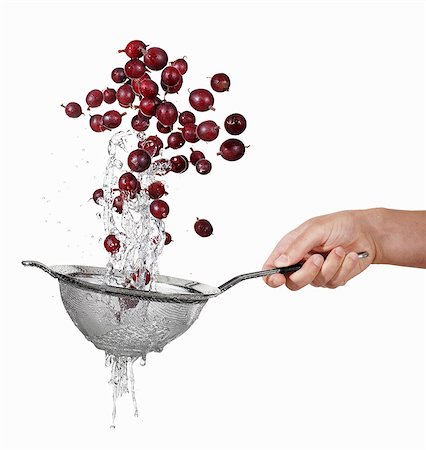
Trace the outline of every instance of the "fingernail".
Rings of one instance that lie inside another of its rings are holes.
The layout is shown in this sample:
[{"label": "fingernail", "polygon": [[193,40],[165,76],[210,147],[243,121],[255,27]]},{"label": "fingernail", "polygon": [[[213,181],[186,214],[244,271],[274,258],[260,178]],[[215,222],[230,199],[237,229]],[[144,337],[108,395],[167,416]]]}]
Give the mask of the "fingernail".
[{"label": "fingernail", "polygon": [[323,262],[323,257],[321,255],[317,254],[313,256],[312,259],[313,264],[318,267],[321,267]]},{"label": "fingernail", "polygon": [[287,255],[282,255],[276,259],[274,263],[276,267],[285,267],[289,265],[289,259]]},{"label": "fingernail", "polygon": [[340,257],[341,257],[345,256],[345,252],[343,248],[341,247],[337,247],[335,251],[336,255]]},{"label": "fingernail", "polygon": [[355,252],[351,252],[348,256],[351,260],[356,261],[360,260],[359,259],[359,257],[357,253]]}]

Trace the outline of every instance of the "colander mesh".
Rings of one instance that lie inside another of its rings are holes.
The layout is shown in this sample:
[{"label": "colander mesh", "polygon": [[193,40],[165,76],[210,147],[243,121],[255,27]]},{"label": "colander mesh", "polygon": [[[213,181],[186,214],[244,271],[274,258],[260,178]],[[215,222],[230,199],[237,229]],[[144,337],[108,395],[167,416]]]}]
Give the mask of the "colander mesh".
[{"label": "colander mesh", "polygon": [[206,302],[198,303],[183,304],[157,302],[150,299],[140,299],[133,297],[121,297],[99,293],[80,288],[68,283],[60,282],[60,289],[62,300],[66,310],[74,323],[88,340],[98,348],[116,356],[143,356],[152,351],[161,351],[164,346],[183,333],[191,326],[198,317]]},{"label": "colander mesh", "polygon": [[161,351],[164,346],[182,334],[195,322],[208,299],[221,293],[221,289],[189,280],[159,275],[155,281],[155,289],[148,291],[109,286],[104,283],[106,269],[97,267],[65,265],[49,267],[36,261],[23,261],[24,265],[37,267],[48,273],[59,281],[61,297],[65,308],[74,323],[84,336],[98,348],[111,355],[121,358],[134,360],[141,356],[144,361],[147,353],[153,351]]}]

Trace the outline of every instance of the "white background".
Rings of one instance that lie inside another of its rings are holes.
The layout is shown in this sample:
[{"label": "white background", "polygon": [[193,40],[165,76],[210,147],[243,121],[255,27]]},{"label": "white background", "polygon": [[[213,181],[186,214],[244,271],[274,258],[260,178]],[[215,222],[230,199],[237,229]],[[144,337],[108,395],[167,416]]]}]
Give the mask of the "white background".
[{"label": "white background", "polygon": [[[143,420],[134,420],[129,397],[119,400],[117,430],[110,431],[111,394],[102,354],[83,338],[63,309],[56,282],[38,270],[21,267],[21,259],[36,259],[48,264],[105,265],[106,257],[99,239],[104,236],[95,205],[87,201],[102,179],[108,135],[91,133],[87,126],[88,118],[68,119],[59,104],[70,101],[83,102],[89,89],[113,86],[108,74],[127,59],[116,51],[133,38],[165,48],[172,59],[187,55],[190,68],[178,104],[186,107],[187,88],[208,87],[208,76],[224,70],[232,78],[231,92],[216,95],[217,112],[197,116],[221,119],[235,110],[247,115],[248,129],[242,136],[249,147],[245,158],[232,164],[216,157],[217,143],[203,146],[215,165],[210,176],[169,174],[170,210],[167,226],[176,241],[165,250],[160,260],[161,272],[217,285],[237,274],[259,269],[279,237],[310,217],[338,210],[379,206],[404,209],[425,209],[425,5],[423,1],[293,2],[270,3],[16,2],[2,3],[1,107],[2,267],[1,322],[1,446],[6,449],[419,449],[425,446],[425,298],[424,271],[397,267],[372,267],[345,287],[332,291],[309,287],[299,292],[270,289],[259,280],[247,281],[208,303],[194,327],[159,354],[149,355],[147,367],[136,367],[137,396]],[[214,237],[202,240],[191,229],[196,216],[209,218],[215,227]]]}]

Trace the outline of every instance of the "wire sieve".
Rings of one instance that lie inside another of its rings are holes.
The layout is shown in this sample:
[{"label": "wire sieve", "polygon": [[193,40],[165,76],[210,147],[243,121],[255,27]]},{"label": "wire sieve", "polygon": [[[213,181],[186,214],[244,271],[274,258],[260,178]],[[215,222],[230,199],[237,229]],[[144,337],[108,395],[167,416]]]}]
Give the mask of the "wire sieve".
[{"label": "wire sieve", "polygon": [[[155,291],[146,291],[110,286],[103,283],[106,268],[75,265],[60,265],[49,267],[37,261],[23,261],[22,265],[38,267],[59,281],[60,292],[65,309],[76,326],[89,341],[108,354],[120,357],[141,358],[145,360],[147,353],[154,351],[160,352],[163,347],[187,331],[197,318],[208,300],[221,294],[241,281],[252,278],[266,276],[276,273],[290,273],[302,268],[302,263],[286,267],[249,273],[237,276],[218,287],[214,287],[194,281],[161,275],[156,278]],[[360,259],[369,255],[365,252],[361,252]]]}]

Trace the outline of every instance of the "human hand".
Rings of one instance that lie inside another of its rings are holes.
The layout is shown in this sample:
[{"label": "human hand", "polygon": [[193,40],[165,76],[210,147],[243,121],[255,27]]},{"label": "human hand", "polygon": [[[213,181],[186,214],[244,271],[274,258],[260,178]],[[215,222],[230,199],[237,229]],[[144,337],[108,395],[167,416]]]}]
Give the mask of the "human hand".
[{"label": "human hand", "polygon": [[[291,290],[298,290],[309,284],[318,287],[335,288],[344,284],[367,268],[376,259],[376,244],[369,227],[368,211],[343,211],[310,219],[283,237],[278,243],[265,263],[263,269],[269,269],[288,266],[304,260],[303,267],[290,275],[274,274],[265,278],[265,282],[273,288],[285,285]],[[366,259],[360,259],[357,252],[367,251],[369,255]]]}]

